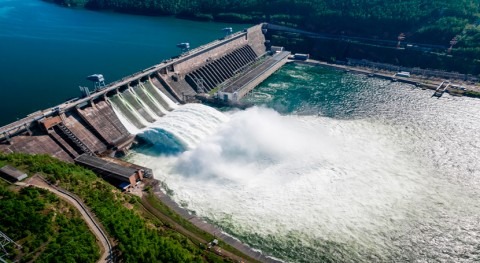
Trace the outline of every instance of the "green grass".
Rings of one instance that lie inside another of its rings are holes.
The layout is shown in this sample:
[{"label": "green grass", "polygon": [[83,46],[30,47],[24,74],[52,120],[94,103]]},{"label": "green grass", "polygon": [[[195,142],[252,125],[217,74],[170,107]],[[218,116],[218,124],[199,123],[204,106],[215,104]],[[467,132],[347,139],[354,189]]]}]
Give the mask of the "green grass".
[{"label": "green grass", "polygon": [[[201,247],[190,239],[169,227],[167,223],[146,213],[140,207],[140,201],[138,197],[122,193],[118,190],[98,177],[91,171],[73,164],[62,162],[46,155],[8,154],[0,154],[0,163],[7,163],[23,170],[30,174],[39,173],[51,182],[77,195],[92,211],[102,224],[109,236],[114,239],[119,261],[124,262],[222,262],[226,260]],[[174,220],[179,221],[182,225],[186,225],[191,232],[202,236],[209,240],[206,234],[192,225],[188,225],[186,220],[177,215],[158,202],[155,206]],[[91,262],[86,260],[59,261],[60,258],[49,256],[44,259],[40,258],[35,262]],[[74,248],[65,251],[69,256],[86,254],[79,244]],[[46,234],[39,239],[43,243],[50,239],[52,232],[47,229],[39,231]],[[70,222],[77,225],[77,221],[62,218],[61,223],[66,225]],[[68,245],[68,238],[60,238],[55,243]],[[71,227],[79,238],[84,237],[84,233]],[[11,228],[15,231],[21,231],[21,226]],[[8,233],[12,232],[7,229],[1,229]],[[56,251],[57,246],[53,246],[52,251]],[[88,253],[97,257],[98,253]],[[16,239],[21,237],[13,235]],[[50,251],[48,246],[45,251]],[[0,221],[0,226],[4,225]]]},{"label": "green grass", "polygon": [[[216,238],[211,234],[198,228],[189,221],[182,217],[171,209],[157,198],[153,193],[149,193],[147,197],[149,204],[164,215],[170,218],[187,230],[191,232],[205,240],[210,241]],[[240,257],[244,258],[248,257],[236,249],[219,239],[219,245],[224,249]],[[255,261],[254,259],[250,259],[250,261]]]},{"label": "green grass", "polygon": [[480,98],[480,92],[472,91],[466,91],[464,94],[464,95],[469,97]]},{"label": "green grass", "polygon": [[0,230],[23,247],[15,248],[11,244],[7,248],[10,254],[9,259],[13,261],[24,262],[96,262],[100,255],[100,250],[95,237],[81,217],[79,212],[72,206],[46,190],[30,187],[19,189],[19,187],[9,186],[4,182],[0,182],[0,215]]}]

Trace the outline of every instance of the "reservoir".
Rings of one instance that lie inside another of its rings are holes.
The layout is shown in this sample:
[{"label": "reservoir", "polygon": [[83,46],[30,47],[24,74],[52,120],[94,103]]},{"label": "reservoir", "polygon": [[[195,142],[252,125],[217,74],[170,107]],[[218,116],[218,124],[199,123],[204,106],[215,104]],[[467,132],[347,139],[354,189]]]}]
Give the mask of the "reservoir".
[{"label": "reservoir", "polygon": [[80,96],[79,85],[93,88],[93,84],[85,80],[86,76],[97,73],[104,74],[107,84],[149,67],[173,56],[179,55],[182,51],[175,45],[182,42],[190,42],[191,49],[224,36],[221,28],[232,27],[235,32],[248,26],[217,23],[203,23],[177,19],[170,17],[148,17],[65,8],[39,0],[0,0],[0,50],[1,64],[0,81],[2,103],[0,105],[0,127],[32,112],[59,104],[69,98]]}]

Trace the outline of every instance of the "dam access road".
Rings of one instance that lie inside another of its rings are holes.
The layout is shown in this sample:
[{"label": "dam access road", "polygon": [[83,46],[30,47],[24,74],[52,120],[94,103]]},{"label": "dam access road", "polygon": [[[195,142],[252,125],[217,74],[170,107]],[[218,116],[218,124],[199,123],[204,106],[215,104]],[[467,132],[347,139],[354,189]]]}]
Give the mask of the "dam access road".
[{"label": "dam access road", "polygon": [[[440,78],[431,78],[427,79],[425,76],[412,74],[412,77],[403,77],[396,75],[397,72],[390,71],[386,70],[380,70],[376,68],[362,67],[353,65],[345,64],[338,64],[321,61],[310,59],[305,61],[291,60],[288,62],[293,62],[301,64],[316,66],[321,66],[333,68],[341,70],[353,72],[369,76],[393,81],[397,81],[417,86],[421,88],[433,90],[437,90],[442,83],[448,81]],[[475,92],[480,93],[480,86],[475,83],[467,83],[466,81],[458,79],[451,80],[452,86],[460,86],[465,87],[465,90],[450,92],[453,95],[463,95],[467,91],[471,91]]]}]

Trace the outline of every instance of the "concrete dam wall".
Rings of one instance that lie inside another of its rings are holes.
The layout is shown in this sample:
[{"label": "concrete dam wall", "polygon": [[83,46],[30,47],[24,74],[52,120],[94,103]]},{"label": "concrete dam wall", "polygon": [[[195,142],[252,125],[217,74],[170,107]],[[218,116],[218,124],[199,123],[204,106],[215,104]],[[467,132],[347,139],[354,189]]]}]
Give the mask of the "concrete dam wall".
[{"label": "concrete dam wall", "polygon": [[188,97],[218,89],[241,72],[245,72],[267,54],[263,29],[266,25],[260,24],[191,50],[183,54],[109,84],[85,97],[71,100],[51,108],[35,112],[22,119],[0,128],[0,152],[19,152],[50,155],[62,160],[71,162],[81,154],[100,155],[112,155],[119,151],[124,151],[130,147],[134,139],[125,126],[125,120],[120,120],[117,113],[120,112],[129,125],[138,129],[146,127],[171,111],[180,104],[185,104]]}]

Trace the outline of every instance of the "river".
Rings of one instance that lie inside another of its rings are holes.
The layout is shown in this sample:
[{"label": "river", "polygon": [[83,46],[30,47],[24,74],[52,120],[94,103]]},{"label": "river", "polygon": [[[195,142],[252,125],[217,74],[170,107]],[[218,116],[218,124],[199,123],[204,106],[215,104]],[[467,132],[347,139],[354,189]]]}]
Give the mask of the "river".
[{"label": "river", "polygon": [[[291,64],[285,66],[259,86],[246,100],[258,106],[243,111],[227,110],[222,118],[198,106],[196,119],[186,108],[168,123],[158,122],[139,135],[154,144],[135,149],[129,157],[132,161],[152,168],[157,179],[163,181],[174,193],[172,197],[187,209],[268,255],[290,262],[476,262],[480,261],[480,163],[477,158],[480,154],[480,100],[446,95],[440,99],[432,98],[432,92],[409,85],[321,67]],[[178,150],[180,145],[185,145],[184,150]],[[167,138],[176,138],[166,144]],[[175,131],[172,127],[184,127]]]}]

